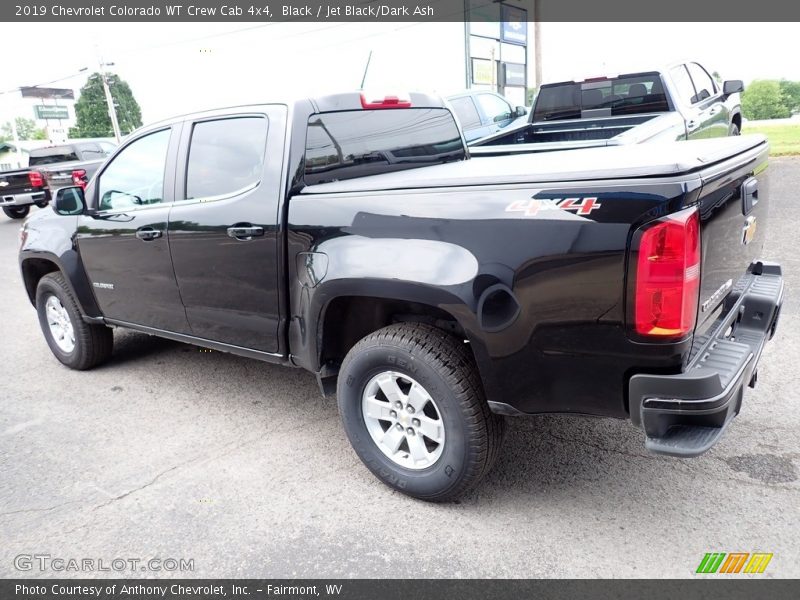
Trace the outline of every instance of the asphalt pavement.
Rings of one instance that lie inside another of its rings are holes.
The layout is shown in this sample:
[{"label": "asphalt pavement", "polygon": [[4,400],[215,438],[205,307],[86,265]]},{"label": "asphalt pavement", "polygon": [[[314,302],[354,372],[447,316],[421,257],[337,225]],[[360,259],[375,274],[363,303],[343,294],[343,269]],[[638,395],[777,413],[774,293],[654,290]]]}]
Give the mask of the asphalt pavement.
[{"label": "asphalt pavement", "polygon": [[[555,416],[511,420],[502,458],[478,490],[454,504],[433,505],[411,499],[382,486],[355,457],[341,428],[334,400],[321,398],[312,374],[128,332],[116,331],[113,360],[92,372],[75,372],[61,366],[47,348],[21,282],[17,264],[19,222],[0,216],[0,339],[5,343],[0,370],[0,577],[34,576],[337,577],[691,577],[706,552],[773,552],[765,577],[800,577],[800,393],[800,252],[797,199],[800,182],[800,158],[772,160],[770,222],[764,257],[783,263],[787,295],[778,332],[763,354],[757,388],[747,393],[743,410],[717,447],[702,457],[684,460],[647,455],[641,431],[624,421]],[[194,561],[192,571],[96,570],[117,560],[153,559]],[[51,559],[93,559],[94,572],[55,571]]]}]

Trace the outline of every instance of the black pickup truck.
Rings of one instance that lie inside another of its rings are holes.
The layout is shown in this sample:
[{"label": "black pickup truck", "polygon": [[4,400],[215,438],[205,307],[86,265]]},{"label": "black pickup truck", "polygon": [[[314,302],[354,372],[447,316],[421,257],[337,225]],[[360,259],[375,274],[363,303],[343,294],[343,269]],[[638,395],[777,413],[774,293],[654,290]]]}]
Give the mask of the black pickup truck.
[{"label": "black pickup truck", "polygon": [[152,125],[130,136],[85,188],[60,189],[50,210],[39,211],[24,223],[19,257],[25,286],[53,354],[69,368],[88,369],[111,357],[114,326],[312,371],[325,394],[336,392],[345,431],[360,458],[379,479],[406,494],[429,500],[451,500],[476,484],[497,459],[506,416],[557,412],[626,418],[644,430],[646,448],[656,453],[688,457],[708,451],[741,409],[744,387],[755,382],[762,347],[775,331],[784,291],[780,266],[760,260],[768,202],[767,142],[760,136],[472,159],[451,112],[439,98],[420,94],[374,98],[353,92],[284,104],[253,105],[196,114]]},{"label": "black pickup truck", "polygon": [[107,141],[81,141],[35,149],[29,153],[29,163],[27,168],[10,171],[0,172],[0,203],[6,216],[13,219],[21,219],[27,216],[32,204],[42,208],[48,204],[53,194],[61,187],[79,186],[83,188],[115,146]]}]

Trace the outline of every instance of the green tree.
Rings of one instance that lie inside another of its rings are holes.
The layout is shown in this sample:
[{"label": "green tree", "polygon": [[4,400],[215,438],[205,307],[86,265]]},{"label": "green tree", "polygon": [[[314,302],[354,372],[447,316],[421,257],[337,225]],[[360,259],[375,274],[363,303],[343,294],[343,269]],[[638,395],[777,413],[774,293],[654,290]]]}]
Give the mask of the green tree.
[{"label": "green tree", "polygon": [[785,102],[791,112],[800,112],[800,81],[791,81],[783,79],[779,83],[780,87],[785,100]]},{"label": "green tree", "polygon": [[536,95],[538,91],[538,87],[528,87],[526,90],[526,106],[532,106]]},{"label": "green tree", "polygon": [[[71,138],[92,137],[109,137],[113,135],[113,127],[108,113],[108,109],[100,73],[93,73],[88,79],[86,84],[81,88],[80,97],[75,103],[76,121],[76,126],[70,129],[69,134]],[[120,129],[123,135],[129,133],[142,125],[140,106],[135,99],[129,85],[115,74],[105,74],[115,106]]]},{"label": "green tree", "polygon": [[791,112],[779,82],[774,80],[755,80],[747,86],[745,91],[742,95],[742,110],[745,117],[752,120],[764,119],[785,118],[790,116]]},{"label": "green tree", "polygon": [[[34,120],[22,117],[16,117],[15,120],[19,140],[40,140],[47,139],[46,133],[43,128],[37,128]],[[0,137],[4,140],[12,139],[12,131],[11,124],[7,122],[2,127],[2,133]]]}]

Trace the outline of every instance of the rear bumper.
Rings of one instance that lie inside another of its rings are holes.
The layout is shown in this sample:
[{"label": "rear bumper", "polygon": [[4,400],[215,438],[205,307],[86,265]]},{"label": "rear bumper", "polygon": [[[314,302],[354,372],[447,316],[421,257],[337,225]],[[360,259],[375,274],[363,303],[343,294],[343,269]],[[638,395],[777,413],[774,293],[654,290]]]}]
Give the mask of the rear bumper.
[{"label": "rear bumper", "polygon": [[36,202],[48,201],[50,198],[48,191],[44,190],[27,193],[7,194],[0,193],[0,207],[19,206],[23,206],[32,204]]},{"label": "rear bumper", "polygon": [[645,431],[647,449],[654,453],[680,457],[692,457],[704,453],[716,443],[728,425],[740,410],[746,384],[754,387],[757,377],[757,367],[764,345],[774,335],[783,300],[784,285],[780,265],[758,262],[750,267],[728,296],[723,314],[702,338],[696,338],[690,361],[683,373],[672,375],[636,374],[629,381],[629,401],[631,421]]}]

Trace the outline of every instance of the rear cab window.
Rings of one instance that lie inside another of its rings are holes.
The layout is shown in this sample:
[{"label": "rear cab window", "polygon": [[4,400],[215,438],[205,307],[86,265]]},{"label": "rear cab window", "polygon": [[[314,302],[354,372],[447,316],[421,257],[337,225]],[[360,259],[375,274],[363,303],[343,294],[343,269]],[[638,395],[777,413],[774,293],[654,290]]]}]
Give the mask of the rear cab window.
[{"label": "rear cab window", "polygon": [[64,162],[77,161],[79,158],[74,147],[70,146],[60,146],[31,151],[29,158],[29,166],[40,166]]},{"label": "rear cab window", "polygon": [[567,82],[542,86],[535,103],[533,121],[549,121],[663,112],[670,111],[660,74],[655,72],[622,75],[618,77],[592,79],[579,82]]},{"label": "rear cab window", "polygon": [[447,108],[395,108],[391,109],[361,110],[317,113],[309,117],[306,142],[304,181],[306,185],[337,181],[466,159],[466,150],[454,116]]}]

